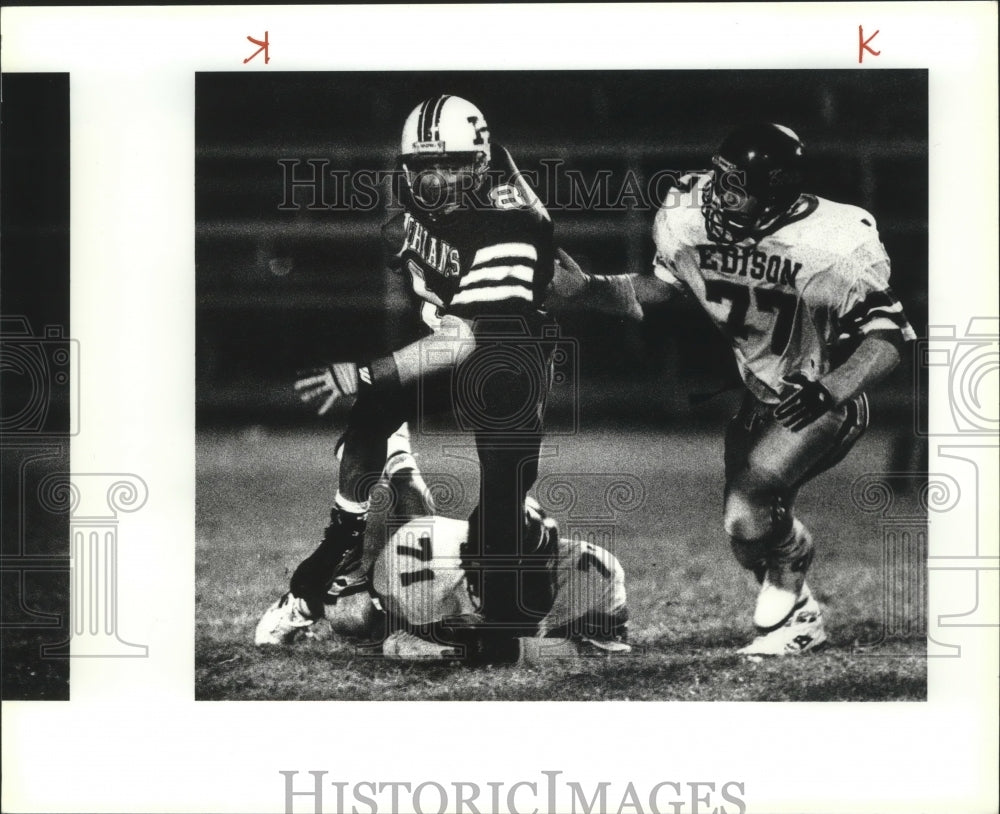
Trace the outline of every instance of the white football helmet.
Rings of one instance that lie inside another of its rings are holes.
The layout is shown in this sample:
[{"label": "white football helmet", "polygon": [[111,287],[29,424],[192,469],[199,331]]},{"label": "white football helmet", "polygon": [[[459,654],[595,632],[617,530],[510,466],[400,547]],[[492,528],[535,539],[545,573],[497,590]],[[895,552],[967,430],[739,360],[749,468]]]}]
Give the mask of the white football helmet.
[{"label": "white football helmet", "polygon": [[482,113],[475,105],[457,96],[441,95],[424,101],[411,112],[404,125],[401,139],[400,162],[410,195],[417,206],[432,214],[448,214],[461,206],[463,196],[476,192],[484,181],[489,165],[490,144],[488,126]]}]

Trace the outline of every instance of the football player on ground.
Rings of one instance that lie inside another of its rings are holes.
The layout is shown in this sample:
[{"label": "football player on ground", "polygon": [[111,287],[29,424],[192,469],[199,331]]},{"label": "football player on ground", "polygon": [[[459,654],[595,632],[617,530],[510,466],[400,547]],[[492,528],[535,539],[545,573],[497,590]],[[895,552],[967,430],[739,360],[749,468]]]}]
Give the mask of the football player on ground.
[{"label": "football player on ground", "polygon": [[652,275],[591,276],[560,250],[552,288],[559,298],[592,300],[623,314],[641,312],[639,306],[662,302],[678,292],[693,296],[731,343],[746,390],[743,403],[726,430],[724,527],[737,561],[761,583],[753,618],[758,635],[741,653],[752,655],[800,654],[826,641],[821,609],[805,581],[815,548],[810,531],[792,511],[796,494],[805,482],[842,460],[868,426],[866,390],[884,378],[899,362],[904,344],[916,337],[889,285],[890,265],[871,213],[803,192],[803,145],[792,129],[771,123],[738,128],[725,139],[713,159],[713,171],[686,175],[656,215],[654,230],[656,252]]},{"label": "football player on ground", "polygon": [[337,399],[353,397],[331,521],[318,548],[293,571],[289,596],[304,600],[308,612],[321,617],[329,593],[342,589],[342,574],[364,575],[355,568],[362,555],[370,490],[383,466],[387,438],[403,421],[438,412],[452,412],[461,427],[473,431],[481,472],[479,502],[471,518],[465,565],[475,586],[485,635],[509,642],[523,627],[533,628],[541,614],[535,599],[534,574],[521,568],[524,500],[537,475],[544,404],[550,381],[550,356],[542,339],[547,318],[541,305],[553,273],[552,221],[523,180],[506,150],[492,140],[484,116],[470,101],[444,94],[419,104],[404,122],[400,160],[403,213],[385,226],[384,236],[391,245],[391,265],[408,276],[421,306],[424,337],[393,353],[375,360],[338,362],[304,375],[295,385],[301,399],[325,414]]},{"label": "football player on ground", "polygon": [[[288,594],[262,617],[255,631],[256,645],[288,644],[311,629],[318,618],[326,618],[336,635],[362,641],[381,642],[385,657],[407,660],[438,660],[477,655],[464,649],[462,630],[454,621],[476,615],[477,607],[462,565],[462,549],[468,537],[468,522],[436,515],[433,498],[411,453],[406,425],[389,438],[385,467],[376,489],[381,489],[385,512],[373,512],[372,527],[368,529],[368,555],[350,571],[337,575],[337,590],[325,596],[322,616],[314,613],[305,601]],[[623,571],[616,557],[602,547],[585,542],[560,539],[555,523],[530,496],[526,501],[523,537],[527,559],[544,572],[548,588],[544,616],[537,622],[532,639],[519,642],[519,653],[524,659],[578,655],[617,655],[631,652],[626,640],[628,615]]]}]

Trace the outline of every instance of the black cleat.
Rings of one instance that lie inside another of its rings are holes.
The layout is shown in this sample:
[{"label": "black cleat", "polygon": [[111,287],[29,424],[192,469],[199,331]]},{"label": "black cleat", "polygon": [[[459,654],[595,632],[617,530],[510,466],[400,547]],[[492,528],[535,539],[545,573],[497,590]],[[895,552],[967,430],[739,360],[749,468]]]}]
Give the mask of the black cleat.
[{"label": "black cleat", "polygon": [[291,592],[297,597],[303,598],[309,605],[311,612],[315,604],[320,611],[314,615],[321,617],[323,600],[338,576],[356,570],[362,558],[366,520],[355,515],[351,515],[334,508],[331,512],[331,523],[325,528],[323,540],[314,552],[297,566],[290,582]]}]

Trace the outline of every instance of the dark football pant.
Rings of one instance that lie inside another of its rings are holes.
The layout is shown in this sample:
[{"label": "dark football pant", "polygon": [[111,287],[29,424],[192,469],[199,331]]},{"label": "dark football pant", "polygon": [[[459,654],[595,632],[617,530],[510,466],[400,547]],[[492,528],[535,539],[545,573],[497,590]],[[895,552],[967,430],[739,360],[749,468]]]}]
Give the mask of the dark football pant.
[{"label": "dark football pant", "polygon": [[509,631],[530,628],[547,612],[550,603],[548,575],[524,563],[524,498],[537,478],[545,402],[552,378],[550,355],[541,344],[531,341],[508,343],[502,340],[481,343],[456,370],[433,375],[389,398],[370,392],[360,396],[352,409],[344,441],[339,490],[348,499],[364,503],[377,480],[385,461],[386,441],[402,422],[451,411],[461,429],[473,431],[480,467],[479,503],[470,517],[466,564],[471,583],[478,588],[484,617],[491,626]]},{"label": "dark football pant", "polygon": [[768,552],[785,541],[793,531],[793,502],[802,485],[844,458],[868,427],[868,405],[866,397],[862,395],[827,413],[805,428],[794,432],[780,425],[773,417],[774,406],[762,403],[747,391],[741,407],[728,425],[725,443],[725,478],[724,526],[738,561],[762,580]]}]

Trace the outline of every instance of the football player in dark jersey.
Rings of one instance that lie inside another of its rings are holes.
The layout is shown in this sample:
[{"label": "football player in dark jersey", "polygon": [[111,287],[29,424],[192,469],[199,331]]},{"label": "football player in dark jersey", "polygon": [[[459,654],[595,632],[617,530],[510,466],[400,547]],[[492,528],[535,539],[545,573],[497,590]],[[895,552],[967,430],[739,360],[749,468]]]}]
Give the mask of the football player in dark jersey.
[{"label": "football player in dark jersey", "polygon": [[544,404],[551,378],[550,354],[546,349],[543,297],[552,276],[553,252],[552,224],[543,206],[524,182],[507,151],[493,140],[480,109],[458,96],[442,95],[420,103],[404,122],[400,154],[402,215],[383,230],[392,244],[390,264],[408,276],[421,309],[424,337],[388,355],[376,359],[334,363],[303,376],[295,385],[301,399],[325,413],[338,398],[356,397],[349,419],[331,521],[318,548],[295,569],[289,589],[297,604],[284,597],[275,606],[303,606],[306,612],[322,618],[324,599],[347,586],[343,575],[359,573],[371,488],[383,466],[387,439],[402,422],[424,414],[451,410],[460,427],[474,433],[481,473],[478,505],[472,515],[464,565],[479,599],[484,639],[500,643],[514,638],[522,628],[534,625],[551,598],[532,598],[548,584],[545,573],[526,564],[522,546],[524,499],[537,474]]}]

